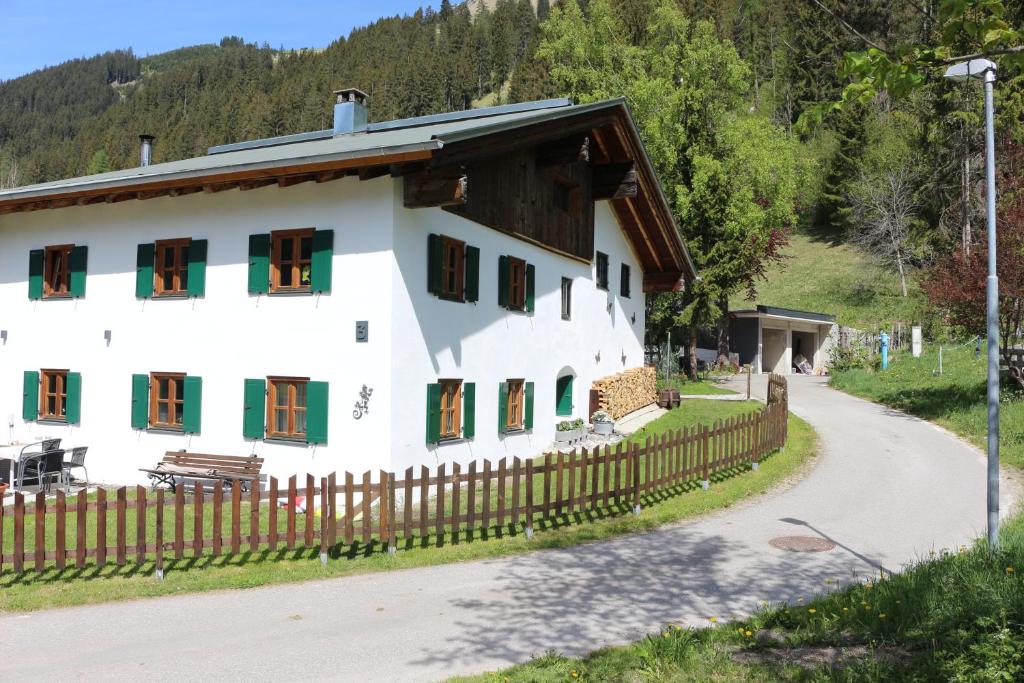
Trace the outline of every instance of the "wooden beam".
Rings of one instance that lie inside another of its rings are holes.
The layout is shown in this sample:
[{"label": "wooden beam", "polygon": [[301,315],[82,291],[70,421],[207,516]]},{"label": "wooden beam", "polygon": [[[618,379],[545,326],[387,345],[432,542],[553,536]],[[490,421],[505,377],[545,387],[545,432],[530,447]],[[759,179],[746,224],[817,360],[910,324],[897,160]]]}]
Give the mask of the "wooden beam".
[{"label": "wooden beam", "polygon": [[685,288],[685,284],[682,272],[655,272],[645,272],[643,276],[643,293],[675,291],[681,291]]},{"label": "wooden beam", "polygon": [[441,174],[427,172],[404,177],[404,207],[409,208],[456,206],[466,204],[468,197],[468,177],[464,174]]},{"label": "wooden beam", "polygon": [[168,196],[174,197],[181,196],[200,192],[204,191],[202,187],[196,186],[198,187],[172,188],[168,190]]},{"label": "wooden beam", "polygon": [[536,163],[538,167],[567,164],[581,162],[588,162],[590,158],[590,140],[589,135],[581,135],[577,134],[538,145],[536,153]]},{"label": "wooden beam", "polygon": [[71,198],[66,198],[54,200],[49,202],[48,208],[62,208],[70,206],[74,204],[75,200]]},{"label": "wooden beam", "polygon": [[303,175],[284,176],[278,177],[276,182],[279,187],[284,188],[314,180],[314,174],[301,174]]},{"label": "wooden beam", "polygon": [[594,200],[614,199],[637,196],[638,187],[636,167],[634,162],[630,162],[596,165],[592,166],[592,195]]},{"label": "wooden beam", "polygon": [[238,185],[240,191],[246,191],[260,188],[277,183],[277,178],[265,178],[263,179],[257,179],[241,181]]},{"label": "wooden beam", "polygon": [[374,166],[372,167],[368,167],[360,168],[358,172],[358,176],[361,181],[373,179],[390,173],[390,166]]},{"label": "wooden beam", "polygon": [[219,192],[232,189],[238,187],[238,183],[234,183],[228,182],[229,183],[206,184],[202,186],[202,191],[207,194]]},{"label": "wooden beam", "polygon": [[315,175],[315,183],[322,183],[331,181],[345,177],[346,173],[343,169],[339,171],[329,171],[320,173]]}]

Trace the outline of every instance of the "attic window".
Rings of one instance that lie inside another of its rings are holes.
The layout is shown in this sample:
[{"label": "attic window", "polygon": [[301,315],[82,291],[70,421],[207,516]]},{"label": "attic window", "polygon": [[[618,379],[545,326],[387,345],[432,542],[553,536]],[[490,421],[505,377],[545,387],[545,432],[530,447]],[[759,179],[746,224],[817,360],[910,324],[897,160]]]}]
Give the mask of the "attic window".
[{"label": "attic window", "polygon": [[578,217],[581,208],[580,193],[580,188],[578,183],[562,177],[556,177],[554,180],[554,191],[553,198],[554,206],[560,211],[573,217]]}]

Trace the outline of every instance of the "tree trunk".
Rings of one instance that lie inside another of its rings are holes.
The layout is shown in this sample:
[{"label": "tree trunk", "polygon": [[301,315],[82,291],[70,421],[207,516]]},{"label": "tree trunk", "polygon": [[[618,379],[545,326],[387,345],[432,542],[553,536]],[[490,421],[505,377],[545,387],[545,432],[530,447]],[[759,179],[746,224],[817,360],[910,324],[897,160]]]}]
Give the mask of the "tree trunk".
[{"label": "tree trunk", "polygon": [[691,325],[688,330],[689,356],[689,363],[687,369],[687,375],[691,381],[697,381],[697,336],[696,329]]},{"label": "tree trunk", "polygon": [[906,283],[906,279],[902,255],[898,249],[895,256],[900,278],[902,295],[905,299],[908,295],[908,292]]},{"label": "tree trunk", "polygon": [[723,296],[719,302],[721,313],[717,323],[717,330],[718,364],[720,365],[728,363],[730,349],[728,308],[728,298]]},{"label": "tree trunk", "polygon": [[964,215],[963,215],[962,238],[962,248],[965,257],[969,257],[971,252],[972,242],[971,211],[970,184],[970,164],[969,157],[965,155],[962,173],[962,199]]}]

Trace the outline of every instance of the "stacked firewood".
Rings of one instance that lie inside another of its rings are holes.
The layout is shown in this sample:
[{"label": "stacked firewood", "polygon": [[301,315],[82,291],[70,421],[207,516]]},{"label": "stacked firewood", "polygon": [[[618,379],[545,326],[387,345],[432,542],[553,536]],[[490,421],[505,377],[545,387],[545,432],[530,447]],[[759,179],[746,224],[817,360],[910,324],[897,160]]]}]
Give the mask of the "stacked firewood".
[{"label": "stacked firewood", "polygon": [[600,409],[610,414],[613,419],[618,419],[633,411],[656,402],[657,398],[655,369],[652,365],[627,370],[617,374],[594,381],[592,388],[598,391],[598,401]]}]

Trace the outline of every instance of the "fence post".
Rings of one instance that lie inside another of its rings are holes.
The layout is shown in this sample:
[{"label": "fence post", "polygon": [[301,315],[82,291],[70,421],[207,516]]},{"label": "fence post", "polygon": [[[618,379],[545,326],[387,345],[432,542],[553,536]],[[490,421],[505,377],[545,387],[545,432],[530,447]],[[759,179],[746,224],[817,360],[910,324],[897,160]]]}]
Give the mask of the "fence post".
[{"label": "fence post", "polygon": [[702,478],[701,485],[704,490],[708,490],[710,485],[709,474],[709,430],[707,426],[704,426],[701,431],[701,456]]},{"label": "fence post", "polygon": [[394,556],[397,551],[397,536],[396,529],[397,525],[396,518],[396,505],[395,474],[392,472],[388,472],[388,495],[389,519],[388,554]]},{"label": "fence post", "polygon": [[[633,501],[633,509],[634,515],[639,516],[641,512],[640,487],[640,461],[638,452],[639,447],[635,442],[631,448],[631,470]],[[646,457],[650,458],[650,448],[648,448]]]},{"label": "fence post", "polygon": [[533,459],[529,457],[526,461],[526,490],[525,529],[526,539],[532,539],[534,535],[533,525],[534,487]]},{"label": "fence post", "polygon": [[329,481],[327,477],[321,477],[321,499],[320,508],[321,512],[320,521],[320,561],[323,567],[327,565],[328,559],[329,528],[333,513],[333,507],[329,501]]},{"label": "fence post", "polygon": [[[164,570],[163,566],[164,554],[164,490],[161,486],[156,492],[155,536],[155,573],[158,580],[164,580]],[[83,498],[80,496],[79,500],[81,506]]]}]

